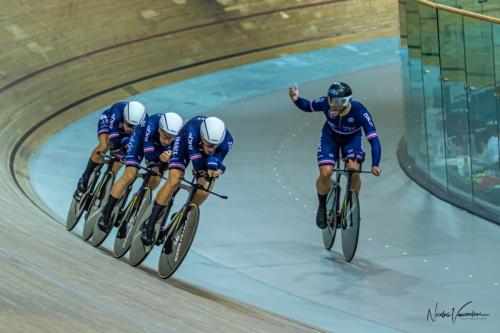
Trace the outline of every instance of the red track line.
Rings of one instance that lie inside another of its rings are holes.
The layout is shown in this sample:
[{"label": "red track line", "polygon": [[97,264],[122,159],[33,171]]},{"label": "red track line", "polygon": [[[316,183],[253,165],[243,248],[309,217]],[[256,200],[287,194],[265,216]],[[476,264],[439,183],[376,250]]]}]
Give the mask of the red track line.
[{"label": "red track line", "polygon": [[0,94],[18,84],[47,71],[84,58],[111,50],[154,39],[203,28],[247,19],[257,17],[264,16],[284,11],[288,11],[314,7],[331,4],[348,0],[329,0],[318,2],[287,7],[240,16],[221,20],[217,20],[205,23],[199,24],[165,32],[142,37],[135,39],[112,45],[69,58],[45,67],[39,69],[25,75],[5,85],[0,88]]}]

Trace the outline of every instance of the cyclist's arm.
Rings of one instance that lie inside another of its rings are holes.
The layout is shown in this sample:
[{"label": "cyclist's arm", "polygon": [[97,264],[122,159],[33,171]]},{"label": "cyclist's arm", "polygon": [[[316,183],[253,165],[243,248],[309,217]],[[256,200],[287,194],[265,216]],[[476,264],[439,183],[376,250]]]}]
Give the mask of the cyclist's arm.
[{"label": "cyclist's arm", "polygon": [[136,130],[138,129],[134,130],[130,136],[123,139],[121,143],[125,143],[126,140],[126,147],[125,144],[122,148],[115,150],[119,153],[121,151],[126,151],[126,154],[125,159],[127,160],[126,165],[137,165],[138,163],[134,161],[135,147],[139,144],[140,144],[141,137],[141,133]]},{"label": "cyclist's arm", "polygon": [[193,164],[193,169],[198,170],[203,169],[204,165],[203,157],[199,149],[199,145],[201,138],[199,132],[196,128],[191,127],[187,128],[188,151],[190,160]]},{"label": "cyclist's arm", "polygon": [[372,166],[379,166],[381,158],[381,146],[380,141],[378,137],[375,137],[369,140],[369,141],[371,145],[372,163]]},{"label": "cyclist's arm", "polygon": [[372,166],[379,166],[381,158],[381,146],[380,141],[378,137],[378,133],[377,132],[370,114],[365,108],[362,112],[362,125],[365,135],[371,146]]},{"label": "cyclist's arm", "polygon": [[298,108],[305,112],[313,112],[322,111],[325,107],[325,102],[328,110],[328,103],[325,96],[315,100],[309,100],[305,98],[299,97],[294,103]]},{"label": "cyclist's arm", "polygon": [[110,110],[110,123],[109,127],[110,129],[109,134],[109,138],[112,145],[113,149],[118,149],[122,147],[120,135],[119,124],[123,117],[123,112],[118,103],[112,106]]},{"label": "cyclist's arm", "polygon": [[157,162],[161,153],[155,149],[154,140],[154,135],[158,129],[153,127],[149,122],[145,127],[144,142],[143,146],[144,156],[147,161],[153,162]]},{"label": "cyclist's arm", "polygon": [[227,131],[226,137],[223,143],[219,146],[214,154],[207,159],[207,168],[210,170],[221,170],[223,174],[226,169],[222,162],[228,153],[231,149],[233,145],[233,139],[231,135]]}]

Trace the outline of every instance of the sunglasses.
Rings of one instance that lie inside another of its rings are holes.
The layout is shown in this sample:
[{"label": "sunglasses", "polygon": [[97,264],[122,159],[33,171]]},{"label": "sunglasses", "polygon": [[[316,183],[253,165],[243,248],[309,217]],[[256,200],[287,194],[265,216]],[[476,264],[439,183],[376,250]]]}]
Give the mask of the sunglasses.
[{"label": "sunglasses", "polygon": [[352,97],[350,96],[346,97],[338,98],[328,98],[329,104],[332,107],[346,107],[349,103],[350,102]]},{"label": "sunglasses", "polygon": [[206,148],[214,149],[218,147],[218,145],[214,144],[212,144],[203,139],[202,138],[202,143],[206,146],[208,147]]},{"label": "sunglasses", "polygon": [[124,125],[130,128],[134,128],[138,125],[133,125],[128,122],[124,120]]},{"label": "sunglasses", "polygon": [[159,132],[161,136],[169,138],[171,140],[175,140],[177,136],[172,134],[168,133],[161,129],[159,129]]}]

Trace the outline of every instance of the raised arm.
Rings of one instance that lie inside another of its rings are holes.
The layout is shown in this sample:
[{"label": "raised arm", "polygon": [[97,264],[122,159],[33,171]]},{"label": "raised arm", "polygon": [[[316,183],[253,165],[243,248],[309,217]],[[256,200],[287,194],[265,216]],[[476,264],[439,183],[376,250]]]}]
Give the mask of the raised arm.
[{"label": "raised arm", "polygon": [[303,98],[299,96],[299,91],[297,85],[295,85],[289,88],[289,94],[290,98],[298,108],[305,112],[310,112],[323,111],[324,107],[327,102],[325,97],[310,101],[310,100]]}]

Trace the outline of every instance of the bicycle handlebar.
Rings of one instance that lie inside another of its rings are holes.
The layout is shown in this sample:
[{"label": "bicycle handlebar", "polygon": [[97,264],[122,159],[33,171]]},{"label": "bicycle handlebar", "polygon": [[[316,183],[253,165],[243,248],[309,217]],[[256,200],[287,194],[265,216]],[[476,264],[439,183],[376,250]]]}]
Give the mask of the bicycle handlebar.
[{"label": "bicycle handlebar", "polygon": [[[200,190],[202,190],[206,192],[214,195],[222,199],[228,199],[228,196],[218,194],[210,190],[206,189],[201,185],[188,180],[183,177],[182,180],[184,182],[189,184],[194,187],[195,187]],[[210,177],[207,179],[207,177],[205,177],[207,180],[212,180],[216,178],[214,177]]]},{"label": "bicycle handlebar", "polygon": [[[214,195],[222,199],[228,199],[228,196],[224,195],[221,195],[207,189],[206,189],[201,185],[188,180],[183,177],[182,178],[181,180],[200,190],[202,190],[206,192]],[[147,172],[151,172],[163,179],[167,181],[167,178],[163,176],[163,175],[156,171],[151,168],[144,167],[138,164],[137,167]],[[99,153],[101,155],[105,158],[111,159],[115,159],[115,157],[107,154]],[[209,177],[206,175],[203,177],[209,181],[210,181],[217,178],[218,177]],[[194,176],[197,177],[201,174],[195,172]]]},{"label": "bicycle handlebar", "polygon": [[334,169],[333,172],[337,172],[354,173],[365,173],[369,174],[373,173],[371,171],[359,170],[355,170],[339,169]]}]

